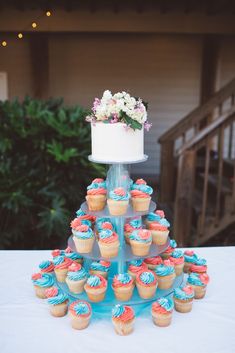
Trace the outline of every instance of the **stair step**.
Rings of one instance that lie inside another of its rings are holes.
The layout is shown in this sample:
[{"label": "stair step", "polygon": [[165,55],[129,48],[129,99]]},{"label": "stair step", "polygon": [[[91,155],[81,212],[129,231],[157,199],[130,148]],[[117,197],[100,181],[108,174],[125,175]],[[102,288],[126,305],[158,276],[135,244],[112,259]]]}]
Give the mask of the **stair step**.
[{"label": "stair step", "polygon": [[[231,194],[232,192],[232,181],[228,180],[230,179],[223,176],[222,179],[221,190],[221,194]],[[218,176],[214,174],[209,174],[208,177],[208,186],[213,188],[217,190],[218,180]],[[198,175],[204,182],[204,173],[199,173]]]}]

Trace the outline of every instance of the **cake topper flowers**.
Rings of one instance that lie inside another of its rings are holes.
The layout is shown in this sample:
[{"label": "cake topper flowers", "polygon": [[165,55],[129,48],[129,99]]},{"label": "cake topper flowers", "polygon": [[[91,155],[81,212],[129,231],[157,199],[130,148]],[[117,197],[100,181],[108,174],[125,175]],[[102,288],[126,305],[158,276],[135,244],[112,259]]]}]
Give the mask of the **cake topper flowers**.
[{"label": "cake topper flowers", "polygon": [[111,91],[105,90],[101,99],[95,98],[92,109],[92,113],[90,116],[86,117],[86,121],[93,122],[100,121],[104,123],[111,123],[111,124],[120,122],[125,123],[127,128],[130,128],[134,130],[138,129],[141,130],[143,125],[147,131],[151,128],[151,123],[147,122],[147,104],[140,98],[131,97],[129,93],[125,92],[119,92],[112,95]]}]

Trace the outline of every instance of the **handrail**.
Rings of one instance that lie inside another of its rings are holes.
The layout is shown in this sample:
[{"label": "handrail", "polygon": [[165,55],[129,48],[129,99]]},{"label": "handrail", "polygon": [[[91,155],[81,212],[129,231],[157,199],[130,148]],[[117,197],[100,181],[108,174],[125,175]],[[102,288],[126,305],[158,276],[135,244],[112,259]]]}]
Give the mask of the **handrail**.
[{"label": "handrail", "polygon": [[184,151],[189,149],[196,145],[202,140],[204,139],[219,127],[230,120],[230,119],[234,117],[235,113],[235,106],[233,106],[228,112],[222,115],[221,116],[221,117],[215,120],[208,126],[199,132],[196,136],[186,143],[177,151],[177,156],[181,155]]},{"label": "handrail", "polygon": [[198,123],[213,111],[215,107],[219,106],[221,104],[228,98],[235,93],[235,78],[213,95],[207,102],[200,106],[196,108],[171,128],[162,135],[160,137],[158,140],[159,143],[163,143],[167,140],[174,140],[179,137],[190,128]]}]

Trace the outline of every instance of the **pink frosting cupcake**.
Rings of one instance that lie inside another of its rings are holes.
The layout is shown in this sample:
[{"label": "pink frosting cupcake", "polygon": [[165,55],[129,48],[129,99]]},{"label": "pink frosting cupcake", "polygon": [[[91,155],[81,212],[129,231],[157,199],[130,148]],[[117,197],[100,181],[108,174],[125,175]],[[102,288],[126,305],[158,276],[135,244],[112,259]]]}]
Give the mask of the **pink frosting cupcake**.
[{"label": "pink frosting cupcake", "polygon": [[127,301],[131,299],[133,293],[134,287],[134,282],[132,277],[127,273],[122,273],[124,274],[119,274],[114,277],[113,281],[112,286],[116,299],[122,301]]}]

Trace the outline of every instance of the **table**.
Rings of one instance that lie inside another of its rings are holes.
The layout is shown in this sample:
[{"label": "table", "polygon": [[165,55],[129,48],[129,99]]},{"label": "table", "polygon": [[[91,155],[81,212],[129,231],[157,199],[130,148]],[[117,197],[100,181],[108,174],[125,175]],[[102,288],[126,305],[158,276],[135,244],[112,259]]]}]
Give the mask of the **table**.
[{"label": "table", "polygon": [[165,353],[181,353],[185,352],[196,353],[225,353],[235,352],[235,283],[234,279],[235,269],[235,247],[219,247],[215,248],[205,248],[193,249],[201,256],[207,258],[209,268],[208,272],[211,278],[211,282],[208,288],[206,297],[202,300],[194,301],[192,313],[184,314],[174,312],[172,324],[169,328],[160,328],[153,325],[150,317],[137,317],[134,334],[124,337],[115,334],[111,321],[94,319],[86,330],[80,331],[73,330],[70,326],[69,317],[56,318],[49,315],[47,302],[35,297],[31,280],[31,274],[37,270],[38,264],[41,260],[50,258],[50,251],[0,251],[0,264],[1,274],[0,291],[1,295],[0,306],[0,353],[52,353],[69,352],[74,353],[79,352],[88,353],[92,352],[113,353],[119,352],[138,353],[158,352]]}]

